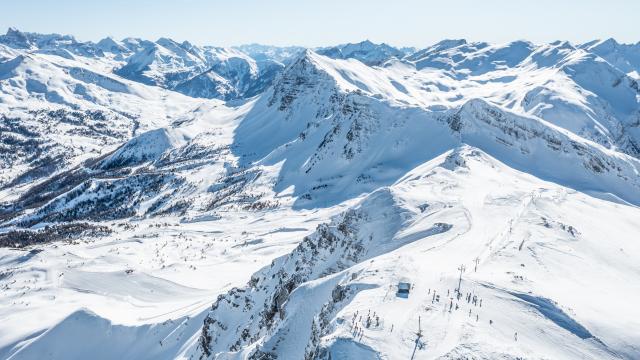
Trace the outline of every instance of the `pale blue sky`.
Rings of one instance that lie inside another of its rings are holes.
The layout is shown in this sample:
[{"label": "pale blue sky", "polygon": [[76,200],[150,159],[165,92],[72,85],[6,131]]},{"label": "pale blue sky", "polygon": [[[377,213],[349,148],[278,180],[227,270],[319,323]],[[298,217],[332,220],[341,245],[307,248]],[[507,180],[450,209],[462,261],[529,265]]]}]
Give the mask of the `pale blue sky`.
[{"label": "pale blue sky", "polygon": [[504,42],[519,39],[526,39],[536,42],[546,42],[559,39],[580,42],[592,39],[613,37],[622,42],[640,42],[640,0],[447,0],[441,1],[421,0],[229,0],[223,1],[185,0],[0,0],[0,32],[11,26],[26,31],[71,34],[82,40],[97,40],[108,35],[120,38],[131,36],[155,39],[164,36],[196,43],[226,46],[254,42],[279,45],[319,46],[370,39],[375,42],[386,42],[394,45],[425,46],[445,38],[464,38],[477,41]]}]

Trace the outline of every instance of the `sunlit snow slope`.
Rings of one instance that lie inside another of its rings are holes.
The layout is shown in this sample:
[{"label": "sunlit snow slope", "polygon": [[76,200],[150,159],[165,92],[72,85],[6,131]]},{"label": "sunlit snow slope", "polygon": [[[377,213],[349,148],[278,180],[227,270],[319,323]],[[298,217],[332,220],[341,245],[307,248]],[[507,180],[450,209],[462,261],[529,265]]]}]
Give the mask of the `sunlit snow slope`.
[{"label": "sunlit snow slope", "polygon": [[640,186],[640,47],[613,41],[492,44],[449,39],[417,51],[368,42],[307,50],[251,45],[228,49],[171,40],[105,39],[97,43],[79,42],[70,36],[26,33],[11,29],[0,40],[0,359],[640,359]]}]

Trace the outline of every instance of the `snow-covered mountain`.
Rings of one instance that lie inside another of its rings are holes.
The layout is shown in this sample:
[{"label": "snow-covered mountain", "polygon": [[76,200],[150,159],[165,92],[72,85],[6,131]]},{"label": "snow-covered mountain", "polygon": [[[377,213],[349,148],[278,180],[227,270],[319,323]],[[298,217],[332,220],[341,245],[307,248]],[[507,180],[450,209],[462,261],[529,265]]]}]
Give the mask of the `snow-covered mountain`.
[{"label": "snow-covered mountain", "polygon": [[105,39],[97,43],[80,43],[68,36],[32,34],[11,30],[0,40],[0,284],[0,358],[131,359],[417,359],[632,359],[640,357],[639,265],[640,205],[640,89],[637,78],[638,47],[611,42],[533,44],[524,40],[501,45],[449,39],[416,51],[365,42],[311,50],[253,45],[227,49],[170,40]]},{"label": "snow-covered mountain", "polygon": [[70,35],[48,34],[28,33],[22,32],[14,28],[8,28],[6,35],[0,35],[0,43],[14,48],[37,51],[46,53],[49,52],[57,54],[61,56],[72,56],[67,53],[88,57],[103,56],[100,49],[95,47],[93,43],[89,42],[80,42]]},{"label": "snow-covered mountain", "polygon": [[160,89],[143,86],[103,71],[99,66],[92,66],[92,60],[72,59],[36,52],[16,54],[0,64],[0,111],[2,133],[0,137],[2,145],[0,183],[0,188],[16,194],[23,184],[43,179],[66,167],[113,150],[117,146],[138,133],[167,125],[167,117],[180,115],[189,108],[197,106],[198,102],[193,99]]},{"label": "snow-covered mountain", "polygon": [[582,44],[580,47],[599,56],[619,69],[636,79],[640,79],[640,55],[638,55],[640,50],[640,42],[635,44],[620,44],[614,39],[610,38],[606,40],[598,40]]},{"label": "snow-covered mountain", "polygon": [[381,65],[391,59],[402,59],[406,54],[406,52],[383,43],[381,44],[376,44],[368,40],[362,42],[353,44],[353,43],[339,45],[332,47],[317,49],[318,53],[325,56],[336,59],[347,59],[351,58],[356,59],[370,66]]},{"label": "snow-covered mountain", "polygon": [[133,81],[177,91],[191,97],[212,98],[227,100],[250,98],[265,90],[287,61],[299,51],[298,47],[280,48],[255,45],[235,48],[225,48],[210,46],[198,46],[185,41],[180,43],[168,38],[161,38],[156,41],[128,38],[120,41],[109,37],[96,42],[78,42],[74,37],[67,35],[26,33],[10,27],[6,34],[0,36],[0,44],[10,48],[45,54],[55,55],[72,60],[77,56],[89,58],[92,62],[100,64],[102,69]]},{"label": "snow-covered mountain", "polygon": [[[625,214],[614,204],[599,199],[586,206],[584,196],[511,169],[476,148],[462,146],[410,171],[392,186],[380,188],[303,239],[295,249],[253,275],[245,287],[234,289],[217,299],[207,315],[199,346],[206,355],[222,354],[240,358],[274,357],[289,359],[312,358],[401,358],[415,355],[427,358],[634,358],[637,323],[626,331],[616,331],[612,323],[625,322],[617,310],[596,310],[615,291],[617,281],[627,279],[636,284],[633,273],[637,270],[631,258],[619,262],[619,248],[638,247],[631,235],[619,237],[607,244],[599,240],[611,230],[598,226],[600,206],[614,206],[616,217],[612,222],[636,234],[633,218],[638,215],[635,207]],[[599,274],[590,260],[596,252],[604,263],[617,264]],[[405,281],[412,284],[408,299],[398,295],[397,283]],[[468,267],[460,284],[458,267],[462,264]],[[637,300],[638,292],[631,291],[624,296]],[[569,207],[576,213],[566,214]]]},{"label": "snow-covered mountain", "polygon": [[266,89],[283,65],[271,59],[261,59],[257,61],[242,52],[232,49],[209,47],[198,47],[187,42],[179,43],[169,39],[162,38],[157,41],[145,43],[141,49],[126,59],[125,65],[114,72],[120,76],[149,85],[154,85],[177,91],[192,97],[215,98],[230,100],[252,97]]},{"label": "snow-covered mountain", "polygon": [[235,48],[249,55],[257,61],[270,60],[286,64],[291,60],[297,57],[297,55],[306,50],[302,47],[296,46],[288,46],[282,47],[257,44],[248,44],[237,46]]}]

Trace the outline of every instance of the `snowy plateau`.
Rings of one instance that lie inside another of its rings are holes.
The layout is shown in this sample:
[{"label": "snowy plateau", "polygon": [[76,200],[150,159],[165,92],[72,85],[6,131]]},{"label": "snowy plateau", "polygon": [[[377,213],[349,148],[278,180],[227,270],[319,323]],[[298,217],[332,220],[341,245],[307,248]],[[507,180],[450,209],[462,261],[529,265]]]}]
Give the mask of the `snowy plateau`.
[{"label": "snowy plateau", "polygon": [[503,44],[445,40],[421,50],[366,42],[313,49],[251,45],[228,48],[196,45],[164,38],[154,41],[132,38],[82,42],[69,35],[27,33],[12,29],[0,37],[0,359],[593,359],[640,359],[640,44],[621,44],[612,39],[578,44],[561,41],[541,44],[519,41]]}]

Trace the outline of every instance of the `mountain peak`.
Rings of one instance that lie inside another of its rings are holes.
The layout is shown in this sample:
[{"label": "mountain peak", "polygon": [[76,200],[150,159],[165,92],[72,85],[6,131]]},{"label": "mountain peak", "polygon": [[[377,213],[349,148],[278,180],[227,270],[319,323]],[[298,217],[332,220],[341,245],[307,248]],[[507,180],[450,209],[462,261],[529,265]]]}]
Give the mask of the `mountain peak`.
[{"label": "mountain peak", "polygon": [[127,53],[131,51],[119,41],[116,40],[109,36],[102,39],[96,43],[96,47],[105,52],[109,52],[117,54]]},{"label": "mountain peak", "polygon": [[616,40],[612,38],[607,38],[609,39],[601,40],[597,41],[588,47],[589,50],[603,52],[608,52],[615,51],[616,48],[620,46],[620,45]]},{"label": "mountain peak", "polygon": [[293,58],[289,65],[285,68],[285,72],[297,68],[315,64],[318,57],[322,55],[309,48],[305,48]]},{"label": "mountain peak", "polygon": [[5,35],[0,37],[0,42],[9,45],[13,47],[24,48],[29,48],[33,47],[33,45],[26,33],[22,32],[16,28],[12,27],[9,27]]},{"label": "mountain peak", "polygon": [[571,42],[564,40],[559,40],[549,43],[550,46],[561,49],[566,49],[575,50],[576,48]]},{"label": "mountain peak", "polygon": [[436,48],[440,50],[448,49],[467,44],[467,41],[464,39],[445,39],[431,46],[431,48]]},{"label": "mountain peak", "polygon": [[331,47],[318,49],[318,54],[326,56],[336,59],[346,59],[351,58],[356,59],[367,65],[374,66],[378,66],[391,59],[394,58],[400,59],[404,57],[404,52],[384,43],[378,44],[374,43],[369,40],[365,40],[358,43],[349,43]]},{"label": "mountain peak", "polygon": [[21,31],[16,28],[12,27],[9,27],[6,33],[7,36],[24,36],[24,35]]},{"label": "mountain peak", "polygon": [[177,42],[170,38],[165,37],[161,37],[155,41],[157,42],[155,43],[162,45],[162,46],[167,45],[179,45],[178,42]]}]

